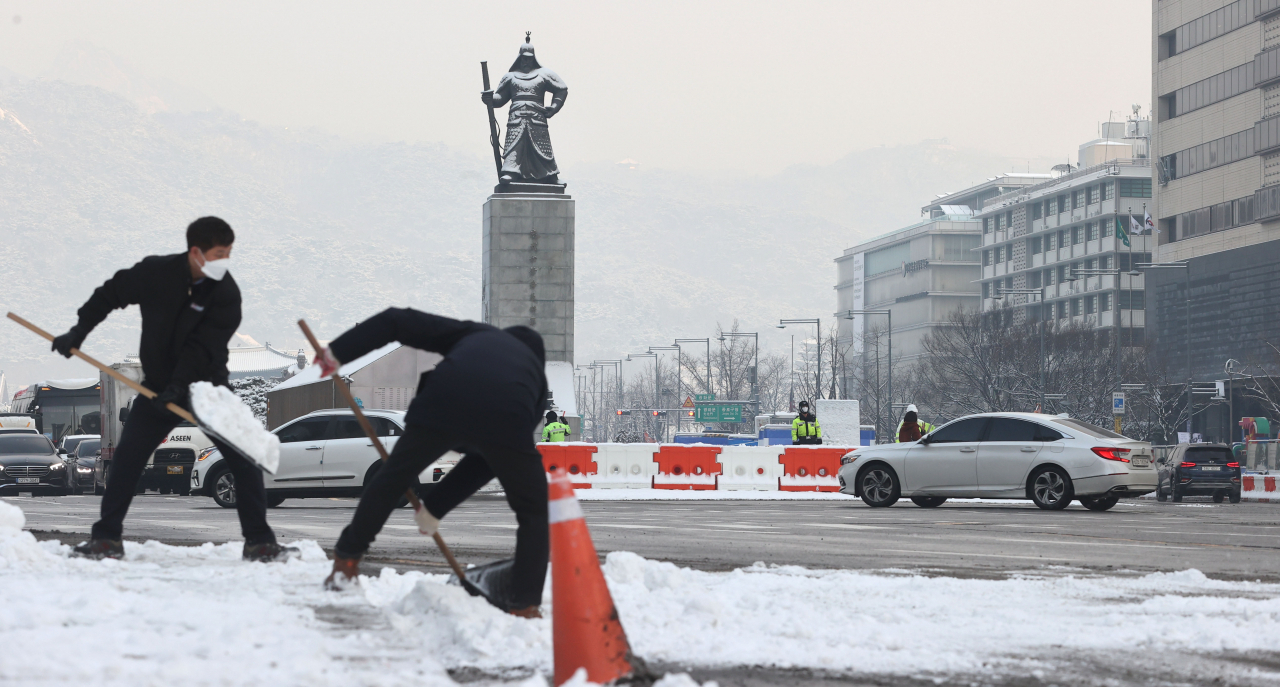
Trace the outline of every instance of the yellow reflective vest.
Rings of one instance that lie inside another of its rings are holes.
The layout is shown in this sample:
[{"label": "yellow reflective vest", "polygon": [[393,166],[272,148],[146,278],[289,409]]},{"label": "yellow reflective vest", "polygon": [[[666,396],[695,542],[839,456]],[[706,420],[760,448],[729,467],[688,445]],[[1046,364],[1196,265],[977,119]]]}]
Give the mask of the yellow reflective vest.
[{"label": "yellow reflective vest", "polygon": [[553,422],[546,425],[543,430],[543,442],[562,442],[566,441],[566,437],[570,435],[570,426],[560,422]]},{"label": "yellow reflective vest", "polygon": [[820,425],[815,416],[812,422],[806,422],[799,415],[792,421],[792,433],[793,443],[797,443],[800,438],[814,437],[821,438],[822,432]]}]

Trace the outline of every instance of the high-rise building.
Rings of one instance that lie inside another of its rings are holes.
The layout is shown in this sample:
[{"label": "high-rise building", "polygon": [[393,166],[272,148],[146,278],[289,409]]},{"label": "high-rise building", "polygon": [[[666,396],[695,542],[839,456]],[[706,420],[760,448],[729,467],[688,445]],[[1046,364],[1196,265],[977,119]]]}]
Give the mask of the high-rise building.
[{"label": "high-rise building", "polygon": [[[981,242],[981,222],[974,217],[990,199],[1049,178],[1049,174],[1009,173],[990,178],[963,191],[941,195],[921,209],[925,219],[846,249],[836,261],[838,282],[836,288],[838,316],[851,310],[891,310],[894,368],[917,359],[923,352],[923,338],[936,327],[945,324],[951,313],[958,309],[976,310],[980,306],[978,248]],[[838,343],[850,364],[872,365],[888,358],[887,316],[865,315],[839,319]],[[857,395],[847,374],[841,384],[845,395]]]},{"label": "high-rise building", "polygon": [[[1128,121],[1102,124],[1099,138],[1080,146],[1079,167],[1058,166],[1052,179],[991,198],[975,218],[981,225],[982,244],[980,249],[982,310],[996,322],[1007,325],[1041,321],[1075,322],[1117,332],[1130,346],[1142,343],[1144,332],[1144,277],[1128,275],[1134,263],[1150,262],[1154,242],[1144,230],[1146,215],[1152,208],[1151,161],[1145,157],[1150,120],[1136,116]],[[1094,270],[1118,270],[1118,275],[1089,274]],[[1040,295],[1003,292],[1041,289]]]},{"label": "high-rise building", "polygon": [[[1187,261],[1188,269],[1157,269],[1146,276],[1148,334],[1158,355],[1178,374],[1188,375],[1199,383],[1225,378],[1224,367],[1230,358],[1245,363],[1277,363],[1265,343],[1280,343],[1280,196],[1280,0],[1153,0],[1153,101],[1156,111],[1152,155],[1159,160],[1153,175],[1159,232],[1155,258],[1161,262]],[[1183,362],[1189,349],[1190,365]]]}]

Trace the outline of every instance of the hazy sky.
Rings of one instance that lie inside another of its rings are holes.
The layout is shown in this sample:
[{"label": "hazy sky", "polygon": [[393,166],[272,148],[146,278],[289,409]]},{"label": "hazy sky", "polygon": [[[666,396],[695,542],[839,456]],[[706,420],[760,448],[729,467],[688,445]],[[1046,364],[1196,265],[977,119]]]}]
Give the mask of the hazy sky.
[{"label": "hazy sky", "polygon": [[489,155],[478,62],[488,60],[494,81],[510,66],[529,29],[541,63],[566,79],[571,91],[565,110],[552,121],[552,141],[564,164],[635,159],[645,166],[769,174],[792,164],[827,163],[857,149],[938,138],[1012,157],[1074,157],[1078,144],[1096,135],[1096,122],[1150,100],[1150,3],[1144,0],[839,2],[587,2],[457,3],[398,2],[128,1],[0,0],[0,65],[27,77],[56,74],[55,65],[68,46],[88,43],[113,53],[149,78],[170,80],[250,119],[273,125],[312,127],[359,139],[440,142]]}]

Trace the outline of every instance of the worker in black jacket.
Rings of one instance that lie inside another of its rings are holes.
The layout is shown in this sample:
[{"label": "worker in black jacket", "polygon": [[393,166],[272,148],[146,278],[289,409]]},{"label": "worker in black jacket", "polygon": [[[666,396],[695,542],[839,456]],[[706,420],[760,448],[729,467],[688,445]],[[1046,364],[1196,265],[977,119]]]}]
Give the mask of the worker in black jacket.
[{"label": "worker in black jacket", "polygon": [[423,380],[405,415],[406,427],[386,463],[367,486],[350,525],[344,529],[336,545],[331,585],[339,575],[349,580],[357,576],[359,561],[406,490],[418,484],[417,476],[445,452],[455,449],[465,455],[451,471],[423,497],[418,529],[433,535],[440,519],[495,477],[499,480],[517,520],[516,547],[508,603],[509,612],[524,617],[538,617],[548,561],[548,519],[547,482],[540,454],[534,444],[534,431],[548,403],[544,348],[541,336],[529,327],[518,326],[500,330],[488,324],[456,320],[408,309],[391,308],[354,327],[317,354],[322,376],[329,376],[341,365],[393,341],[445,356]]},{"label": "worker in black jacket", "polygon": [[[139,354],[145,386],[159,394],[150,403],[135,401],[113,453],[98,521],[93,525],[91,539],[74,548],[75,555],[96,558],[123,558],[122,525],[149,457],[181,419],[165,408],[169,402],[189,409],[188,386],[198,380],[228,386],[228,343],[241,321],[241,296],[235,281],[227,272],[234,236],[231,226],[215,216],[196,219],[187,229],[187,252],[146,258],[130,268],[121,270],[97,289],[78,312],[78,323],[53,341],[53,350],[69,358],[87,336],[113,310],[137,304],[143,317]],[[229,447],[215,440],[235,479],[237,509],[245,541],[243,555],[246,560],[273,561],[297,555],[296,549],[279,546],[266,520],[266,495],[261,470]]]}]

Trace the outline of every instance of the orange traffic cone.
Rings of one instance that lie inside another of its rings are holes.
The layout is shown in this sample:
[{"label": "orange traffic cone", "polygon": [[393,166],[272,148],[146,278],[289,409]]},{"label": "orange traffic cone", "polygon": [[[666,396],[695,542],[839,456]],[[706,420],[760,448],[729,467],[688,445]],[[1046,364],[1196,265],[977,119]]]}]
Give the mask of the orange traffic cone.
[{"label": "orange traffic cone", "polygon": [[627,638],[607,586],[580,506],[567,473],[557,468],[549,484],[549,521],[552,569],[554,669],[554,685],[560,685],[569,680],[579,668],[585,668],[590,682],[604,684],[632,675],[634,661]]}]

